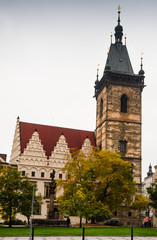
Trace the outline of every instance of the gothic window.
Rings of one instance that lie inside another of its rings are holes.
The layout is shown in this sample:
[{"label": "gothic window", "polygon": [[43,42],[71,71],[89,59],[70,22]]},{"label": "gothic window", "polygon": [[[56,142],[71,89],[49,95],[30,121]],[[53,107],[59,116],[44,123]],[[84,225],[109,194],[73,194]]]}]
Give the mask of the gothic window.
[{"label": "gothic window", "polygon": [[102,117],[103,113],[103,99],[101,97],[100,104],[100,117]]},{"label": "gothic window", "polygon": [[128,98],[126,94],[123,94],[121,97],[121,112],[126,113],[127,113],[127,102]]},{"label": "gothic window", "polygon": [[125,141],[120,141],[120,152],[124,154],[126,153],[127,147],[127,142]]}]

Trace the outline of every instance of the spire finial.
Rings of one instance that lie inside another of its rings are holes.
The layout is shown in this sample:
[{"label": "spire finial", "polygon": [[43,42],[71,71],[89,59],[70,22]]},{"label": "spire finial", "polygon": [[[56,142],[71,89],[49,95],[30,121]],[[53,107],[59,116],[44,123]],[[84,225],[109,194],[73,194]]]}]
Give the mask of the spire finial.
[{"label": "spire finial", "polygon": [[141,68],[139,72],[139,75],[144,75],[143,64],[143,55],[144,53],[142,51],[141,56],[141,66],[140,64]]},{"label": "spire finial", "polygon": [[119,5],[118,7],[118,24],[115,28],[115,42],[118,43],[122,43],[123,29],[121,25],[120,24],[120,17],[121,9]]},{"label": "spire finial", "polygon": [[126,40],[127,38],[125,33],[125,46],[126,44]]},{"label": "spire finial", "polygon": [[113,36],[111,31],[110,35],[111,39],[111,45],[112,43],[112,36]]},{"label": "spire finial", "polygon": [[121,8],[119,4],[118,9],[118,25],[120,25],[120,18]]},{"label": "spire finial", "polygon": [[98,63],[97,68],[97,72],[95,84],[96,86],[99,82],[99,67],[100,65]]},{"label": "spire finial", "polygon": [[121,8],[119,4],[118,9],[118,13],[122,12],[121,11]]},{"label": "spire finial", "polygon": [[98,63],[97,68],[97,77],[96,75],[97,79],[95,80],[99,81],[99,67],[100,65]]}]

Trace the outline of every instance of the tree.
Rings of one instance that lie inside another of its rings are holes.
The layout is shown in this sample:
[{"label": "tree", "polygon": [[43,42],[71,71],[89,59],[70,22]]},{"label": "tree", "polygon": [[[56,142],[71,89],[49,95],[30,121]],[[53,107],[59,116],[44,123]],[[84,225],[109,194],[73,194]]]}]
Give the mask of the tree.
[{"label": "tree", "polygon": [[30,220],[32,207],[32,203],[33,187],[34,185],[34,212],[33,212],[34,214],[38,211],[39,207],[42,203],[42,195],[40,194],[36,195],[37,188],[36,184],[32,184],[27,180],[29,179],[24,179],[26,180],[22,182],[22,193],[20,198],[20,202],[19,211],[20,213],[27,217],[28,224],[30,224]]},{"label": "tree", "polygon": [[147,191],[149,195],[149,199],[151,200],[150,205],[151,206],[155,209],[157,209],[157,183],[152,183],[150,187],[147,188]]},{"label": "tree", "polygon": [[10,218],[9,219],[9,227],[13,226],[12,225],[12,221],[18,211],[18,210],[20,203],[20,199],[21,193],[22,187],[21,189],[22,178],[20,174],[16,169],[10,168],[5,168],[0,171],[0,204],[2,208],[1,213],[2,211],[2,216],[6,219]]},{"label": "tree", "polygon": [[60,179],[58,182],[58,186],[63,188],[64,192],[58,199],[60,206],[60,211],[64,212],[68,214],[87,217],[93,220],[100,217],[108,219],[115,210],[120,207],[122,203],[126,204],[130,204],[132,195],[135,193],[135,184],[131,173],[132,169],[131,164],[127,161],[121,159],[120,155],[112,152],[106,151],[101,151],[95,148],[93,148],[91,152],[85,155],[82,151],[76,151],[71,153],[73,154],[69,158],[62,171],[66,173],[66,181]]},{"label": "tree", "polygon": [[146,210],[149,206],[151,203],[150,199],[145,196],[141,195],[136,195],[135,199],[132,205],[132,208],[135,210],[140,210],[138,211]]},{"label": "tree", "polygon": [[10,226],[11,228],[13,219],[14,219],[17,212],[20,212],[27,216],[26,213],[27,211],[31,212],[30,199],[29,197],[32,196],[32,190],[33,188],[31,183],[29,182],[27,177],[22,177],[20,172],[18,172],[18,170],[14,168],[5,168],[0,170],[0,203],[2,210],[1,210],[3,218],[4,218],[8,220],[9,218],[9,228]]}]

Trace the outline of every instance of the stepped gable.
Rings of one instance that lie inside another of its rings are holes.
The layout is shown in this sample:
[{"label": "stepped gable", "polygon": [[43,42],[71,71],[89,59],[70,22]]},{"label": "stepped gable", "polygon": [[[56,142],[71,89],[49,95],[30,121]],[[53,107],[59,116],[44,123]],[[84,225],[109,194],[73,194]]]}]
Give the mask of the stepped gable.
[{"label": "stepped gable", "polygon": [[20,127],[21,147],[21,153],[23,153],[29,140],[34,132],[34,131],[38,131],[39,137],[43,146],[44,151],[45,149],[46,155],[47,157],[51,156],[51,153],[54,149],[59,138],[63,133],[64,135],[69,148],[74,148],[81,149],[81,148],[83,144],[88,135],[88,137],[91,142],[91,145],[95,146],[95,141],[94,132],[90,131],[79,130],[66,128],[52,126],[36,124],[23,122],[20,122]]}]

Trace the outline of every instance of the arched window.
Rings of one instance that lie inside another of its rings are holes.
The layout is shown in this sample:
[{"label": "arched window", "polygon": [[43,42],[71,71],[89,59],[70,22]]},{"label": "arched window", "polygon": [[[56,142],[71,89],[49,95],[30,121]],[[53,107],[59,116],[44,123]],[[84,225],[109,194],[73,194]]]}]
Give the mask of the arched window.
[{"label": "arched window", "polygon": [[121,97],[121,112],[126,113],[127,113],[127,102],[128,98],[126,94],[123,94]]},{"label": "arched window", "polygon": [[100,117],[102,117],[103,113],[103,99],[101,97],[100,104]]}]

